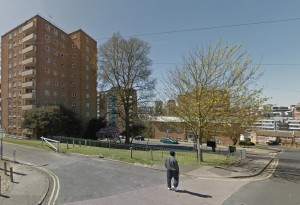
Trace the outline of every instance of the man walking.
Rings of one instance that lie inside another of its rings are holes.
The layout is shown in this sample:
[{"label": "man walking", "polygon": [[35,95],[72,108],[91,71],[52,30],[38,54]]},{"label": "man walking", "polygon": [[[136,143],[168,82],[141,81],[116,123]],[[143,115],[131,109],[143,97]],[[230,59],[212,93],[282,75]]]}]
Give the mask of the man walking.
[{"label": "man walking", "polygon": [[[165,166],[167,169],[167,182],[168,190],[172,190],[177,191],[177,189],[179,182],[179,168],[178,163],[175,157],[175,153],[172,149],[170,152],[170,156],[165,160]],[[171,188],[171,181],[173,177],[174,179],[173,185]]]}]

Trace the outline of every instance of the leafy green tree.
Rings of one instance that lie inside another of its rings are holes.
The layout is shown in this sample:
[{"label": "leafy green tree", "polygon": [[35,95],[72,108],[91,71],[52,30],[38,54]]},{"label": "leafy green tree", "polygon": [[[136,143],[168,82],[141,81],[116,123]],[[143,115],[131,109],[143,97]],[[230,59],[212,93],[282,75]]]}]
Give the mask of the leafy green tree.
[{"label": "leafy green tree", "polygon": [[186,127],[193,132],[197,139],[198,160],[203,161],[202,148],[201,150],[202,141],[206,136],[211,137],[211,131],[218,132],[222,131],[221,127],[226,127],[224,125],[232,124],[236,122],[243,124],[248,120],[246,113],[252,113],[251,118],[255,116],[255,112],[261,107],[266,98],[262,97],[262,88],[258,87],[256,83],[262,74],[259,66],[253,65],[248,52],[241,52],[241,46],[222,46],[220,41],[215,45],[208,45],[205,47],[197,48],[190,52],[189,56],[183,60],[182,64],[169,71],[168,75],[165,79],[165,93],[168,98],[177,100],[177,107],[173,112],[178,116],[186,123]]},{"label": "leafy green tree", "polygon": [[27,111],[23,113],[23,118],[22,129],[28,129],[33,130],[34,135],[37,137],[50,135],[60,135],[71,136],[75,137],[80,135],[81,125],[80,121],[75,112],[66,108],[62,106],[55,106],[49,105],[51,106],[42,106],[38,108]]}]

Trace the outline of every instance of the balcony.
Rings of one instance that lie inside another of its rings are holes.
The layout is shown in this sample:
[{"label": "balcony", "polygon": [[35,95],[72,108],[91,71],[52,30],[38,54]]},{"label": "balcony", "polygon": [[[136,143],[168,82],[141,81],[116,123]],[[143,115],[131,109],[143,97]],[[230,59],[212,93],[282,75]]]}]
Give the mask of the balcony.
[{"label": "balcony", "polygon": [[36,27],[36,22],[33,21],[29,23],[22,27],[22,32],[29,32],[33,31]]},{"label": "balcony", "polygon": [[23,49],[22,52],[23,56],[24,54],[29,55],[33,55],[34,54],[36,50],[36,46],[34,45],[30,45],[32,46],[29,46]]},{"label": "balcony", "polygon": [[28,66],[32,65],[36,62],[36,58],[35,57],[32,57],[28,58],[22,61],[22,65],[27,65]]},{"label": "balcony", "polygon": [[36,107],[35,105],[23,105],[22,108],[22,110],[30,110]]},{"label": "balcony", "polygon": [[33,81],[29,81],[29,82],[22,83],[22,87],[24,88],[29,87],[34,87],[34,82]]},{"label": "balcony", "polygon": [[23,38],[22,41],[24,43],[33,43],[36,39],[36,35],[32,33],[33,34],[30,34]]},{"label": "balcony", "polygon": [[31,99],[35,98],[35,94],[33,93],[27,93],[22,95],[22,99]]},{"label": "balcony", "polygon": [[35,74],[35,70],[33,69],[29,69],[31,70],[26,70],[22,72],[22,76],[24,77],[25,76],[34,75]]}]

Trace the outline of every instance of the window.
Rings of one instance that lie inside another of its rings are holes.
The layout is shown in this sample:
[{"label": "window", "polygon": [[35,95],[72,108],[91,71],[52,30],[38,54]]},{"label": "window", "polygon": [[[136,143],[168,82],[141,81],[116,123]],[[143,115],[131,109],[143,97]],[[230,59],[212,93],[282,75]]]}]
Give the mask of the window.
[{"label": "window", "polygon": [[86,70],[89,71],[89,65],[86,65]]},{"label": "window", "polygon": [[45,95],[48,96],[50,96],[50,94],[49,90],[46,89],[45,91]]},{"label": "window", "polygon": [[86,93],[86,98],[89,98],[90,97],[89,93]]},{"label": "window", "polygon": [[65,46],[62,42],[61,46],[64,50]]},{"label": "window", "polygon": [[72,93],[72,97],[76,97],[78,95],[76,93]]},{"label": "window", "polygon": [[75,88],[76,87],[76,83],[72,83],[72,87]]},{"label": "window", "polygon": [[58,86],[58,81],[54,81],[54,86]]},{"label": "window", "polygon": [[61,73],[61,78],[64,78],[65,76],[64,72]]},{"label": "window", "polygon": [[50,47],[49,46],[45,46],[45,50],[46,52],[50,52]]},{"label": "window", "polygon": [[72,78],[75,78],[76,77],[76,73],[72,73]]},{"label": "window", "polygon": [[86,108],[89,108],[90,107],[90,103],[88,101],[86,104]]},{"label": "window", "polygon": [[74,44],[72,44],[72,49],[75,49],[76,47],[76,45]]},{"label": "window", "polygon": [[61,94],[62,99],[63,98],[65,97],[65,93],[63,91]]},{"label": "window", "polygon": [[53,30],[54,34],[54,35],[58,36],[58,32],[57,29],[55,29]]},{"label": "window", "polygon": [[22,65],[22,60],[19,60],[19,61],[18,65]]},{"label": "window", "polygon": [[89,52],[89,47],[86,47],[86,52]]},{"label": "window", "polygon": [[17,34],[17,31],[14,31],[13,34],[14,38]]},{"label": "window", "polygon": [[50,74],[50,70],[47,68],[45,68],[45,73]]},{"label": "window", "polygon": [[72,39],[76,39],[77,38],[76,34],[75,34],[71,36]]},{"label": "window", "polygon": [[50,80],[46,79],[45,81],[45,85],[50,85]]},{"label": "window", "polygon": [[89,56],[86,56],[86,61],[90,62],[89,61]]},{"label": "window", "polygon": [[22,50],[20,48],[19,53],[20,56],[22,54]]},{"label": "window", "polygon": [[45,39],[47,43],[48,42],[50,41],[50,36],[49,35],[45,35]]},{"label": "window", "polygon": [[9,34],[9,39],[13,38],[12,37],[12,34]]},{"label": "window", "polygon": [[58,76],[58,72],[55,70],[54,72],[53,70],[53,75],[56,76]]},{"label": "window", "polygon": [[57,91],[53,91],[53,96],[56,97],[57,97],[58,93],[57,95]]},{"label": "window", "polygon": [[22,39],[19,39],[19,44],[22,44]]},{"label": "window", "polygon": [[58,46],[58,42],[55,38],[53,41],[53,42],[55,46]]},{"label": "window", "polygon": [[65,35],[63,34],[61,34],[61,39],[64,40],[65,40]]},{"label": "window", "polygon": [[77,56],[78,55],[74,54],[73,53],[72,58],[76,58]]},{"label": "window", "polygon": [[73,65],[72,63],[72,68],[76,68],[76,63],[74,63]]},{"label": "window", "polygon": [[58,51],[54,50],[53,53],[55,56],[58,56]]},{"label": "window", "polygon": [[90,75],[86,74],[86,80],[89,80],[89,76]]},{"label": "window", "polygon": [[57,60],[54,60],[53,63],[53,65],[57,66],[58,64]]},{"label": "window", "polygon": [[45,24],[45,29],[48,31],[50,31],[50,25],[49,24]]},{"label": "window", "polygon": [[75,107],[77,106],[77,103],[76,102],[72,102],[72,106]]},{"label": "window", "polygon": [[86,89],[89,89],[89,84],[86,84]]},{"label": "window", "polygon": [[50,64],[50,59],[51,58],[47,57],[46,56],[45,61],[47,64]]},{"label": "window", "polygon": [[86,43],[89,44],[89,39],[90,38],[86,37]]}]

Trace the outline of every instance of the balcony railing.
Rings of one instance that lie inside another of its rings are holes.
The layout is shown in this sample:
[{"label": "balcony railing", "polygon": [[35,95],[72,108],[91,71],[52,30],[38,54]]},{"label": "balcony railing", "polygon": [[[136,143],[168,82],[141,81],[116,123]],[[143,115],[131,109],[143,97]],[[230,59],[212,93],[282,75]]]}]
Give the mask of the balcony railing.
[{"label": "balcony railing", "polygon": [[33,69],[29,69],[31,70],[26,70],[22,72],[22,76],[25,77],[23,76],[34,75],[35,74],[35,70]]},{"label": "balcony railing", "polygon": [[22,99],[32,99],[36,96],[35,95],[34,93],[27,93],[22,95]]},{"label": "balcony railing", "polygon": [[34,82],[33,81],[29,81],[29,82],[22,83],[22,87],[24,88],[25,87],[33,87],[34,86]]},{"label": "balcony railing", "polygon": [[22,110],[28,110],[32,109],[36,107],[35,105],[23,105],[22,108]]},{"label": "balcony railing", "polygon": [[27,43],[34,42],[36,39],[36,35],[32,33],[33,34],[30,34],[23,38],[22,41],[23,43]]},{"label": "balcony railing", "polygon": [[22,32],[27,32],[25,31],[31,30],[36,28],[36,22],[33,21],[29,23],[22,27]]},{"label": "balcony railing", "polygon": [[31,64],[36,62],[36,58],[35,57],[31,57],[29,58],[28,58],[22,61],[22,65],[24,65]]},{"label": "balcony railing", "polygon": [[[22,54],[27,54],[27,55],[34,52],[35,50],[36,52],[36,46],[34,45],[30,45],[32,46],[29,46],[25,48],[22,50]],[[31,53],[28,53],[29,52]]]}]

